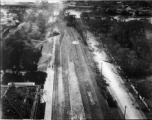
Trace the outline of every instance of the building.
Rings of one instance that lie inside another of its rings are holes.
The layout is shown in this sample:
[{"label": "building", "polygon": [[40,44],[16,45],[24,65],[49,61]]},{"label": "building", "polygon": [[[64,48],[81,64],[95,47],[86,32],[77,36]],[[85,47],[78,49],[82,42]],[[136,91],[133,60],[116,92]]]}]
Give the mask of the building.
[{"label": "building", "polygon": [[48,0],[41,0],[41,2],[48,2]]},{"label": "building", "polygon": [[42,0],[35,0],[36,3],[41,3]]},{"label": "building", "polygon": [[9,4],[14,4],[15,2],[15,0],[1,0],[1,2],[0,2],[2,5]]},{"label": "building", "polygon": [[2,114],[0,119],[43,119],[44,117],[44,104],[40,103],[41,91],[40,87],[41,86],[32,84],[26,83],[28,84],[24,83],[23,84],[19,83],[13,83],[15,84],[7,85],[1,85],[1,108]]},{"label": "building", "polygon": [[33,2],[34,3],[38,0],[15,0],[15,2],[21,2],[25,3],[28,2]]}]

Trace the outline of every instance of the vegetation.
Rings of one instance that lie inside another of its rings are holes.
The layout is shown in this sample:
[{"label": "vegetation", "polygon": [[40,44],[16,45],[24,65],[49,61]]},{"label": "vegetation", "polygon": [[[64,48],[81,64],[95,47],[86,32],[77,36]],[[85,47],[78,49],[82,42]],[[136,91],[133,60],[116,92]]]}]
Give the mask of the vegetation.
[{"label": "vegetation", "polygon": [[3,78],[2,84],[5,85],[6,85],[10,82],[25,82],[22,76],[23,75],[19,75],[8,73],[6,73],[4,74],[2,80]]},{"label": "vegetation", "polygon": [[[133,83],[135,83],[137,88],[141,94],[145,97],[151,96],[151,95],[152,90],[146,85],[152,83],[145,78],[152,75],[152,61],[151,63],[152,55],[152,42],[150,37],[147,37],[147,35],[146,31],[152,32],[152,24],[147,20],[131,20],[127,22],[126,23],[125,18],[118,20],[113,19],[113,17],[108,14],[104,12],[104,10],[97,11],[97,9],[94,9],[90,12],[85,12],[81,14],[81,18],[83,22],[87,27],[90,31],[100,38],[99,40],[104,46],[108,48],[108,54],[110,53],[119,66],[121,66],[123,72],[123,76],[126,76],[131,79],[133,78],[137,80]],[[142,91],[143,87],[142,84],[145,84],[146,88]],[[145,79],[146,80],[141,81],[139,80],[141,79]],[[150,94],[146,94],[148,90]],[[111,60],[111,55],[109,59]]]},{"label": "vegetation", "polygon": [[3,97],[1,100],[2,104],[3,102],[1,109],[3,111],[2,118],[5,119],[20,119],[20,117],[17,112],[13,109],[13,107],[9,105],[9,103],[6,98]]},{"label": "vegetation", "polygon": [[106,82],[103,78],[105,77],[103,76],[102,75],[98,73],[95,78],[98,86],[99,86],[101,94],[105,97],[106,100],[108,97],[108,92],[107,88],[108,84]]},{"label": "vegetation", "polygon": [[68,21],[67,24],[67,26],[71,26],[76,27],[76,19],[74,15],[66,15],[68,16],[64,19]]},{"label": "vegetation", "polygon": [[8,69],[12,70],[13,73],[19,74],[19,71],[24,70],[30,71],[34,71],[37,70],[37,63],[41,55],[41,51],[38,49],[34,48],[28,39],[25,33],[21,33],[24,31],[16,31],[15,34],[10,35],[6,38],[4,39],[2,60],[3,62],[2,67],[5,74],[6,69]]},{"label": "vegetation", "polygon": [[80,35],[82,38],[84,44],[87,45],[86,38],[86,33],[84,32],[86,32],[82,22],[77,20],[74,15],[67,15],[69,16],[65,17],[65,19],[67,22],[67,26],[72,27],[74,27]]},{"label": "vegetation", "polygon": [[[95,1],[97,2],[92,1],[88,1],[82,4],[85,5],[92,6],[92,9],[93,11],[104,12],[108,14],[113,16],[114,15],[118,15],[127,16],[131,15],[132,17],[132,15],[139,16],[150,16],[152,15],[151,12],[152,2],[150,1]],[[79,4],[81,2],[77,2],[79,6]]]},{"label": "vegetation", "polygon": [[151,62],[152,56],[151,51],[152,53],[151,46],[151,40],[146,38],[145,32],[147,29],[150,30],[147,26],[152,26],[151,24],[145,21],[136,20],[128,21],[130,22],[115,21],[109,17],[110,18],[103,16],[106,18],[102,19],[98,19],[96,18],[90,19],[89,17],[91,13],[83,13],[81,16],[82,20],[89,26],[89,30],[90,30],[97,35],[102,34],[100,41],[108,47],[110,52],[113,56],[118,64],[119,65],[120,65],[127,76],[131,78],[135,77],[136,78],[142,78],[148,76],[146,75],[151,75]]},{"label": "vegetation", "polygon": [[[121,67],[122,71],[119,68],[121,76],[127,76],[127,80],[128,78],[132,80],[134,79],[133,84],[135,85],[139,92],[142,96],[147,98],[151,97],[152,99],[151,94],[152,90],[148,86],[148,84],[151,84],[151,81],[147,80],[147,76],[148,77],[152,75],[152,61],[151,63],[152,55],[152,41],[151,37],[148,36],[147,31],[150,33],[152,32],[152,24],[147,19],[133,20],[126,22],[126,18],[127,18],[135,12],[134,9],[128,10],[128,12],[125,6],[129,6],[132,8],[139,8],[146,9],[148,13],[152,5],[146,2],[120,2],[120,5],[116,2],[107,1],[103,2],[104,1],[94,2],[89,1],[87,2],[76,2],[78,6],[79,5],[91,5],[93,9],[89,12],[83,12],[81,15],[81,20],[78,21],[74,16],[70,16],[68,20],[68,25],[75,27],[80,34],[82,36],[85,36],[84,33],[87,29],[93,33],[99,38],[98,40],[102,43],[104,47],[108,48],[107,54],[109,54],[109,61],[113,61],[113,63],[116,63],[112,60],[116,60],[117,65]],[[119,20],[114,19],[113,15],[121,14]],[[87,38],[83,37],[83,40],[84,44],[87,44]],[[136,16],[140,16],[138,14],[137,10],[136,12]],[[118,7],[122,11],[118,12]],[[146,16],[147,13],[142,14]],[[141,79],[145,79],[146,80],[141,80]],[[100,81],[98,84],[100,85]],[[142,90],[143,88],[144,86],[144,90]],[[81,21],[82,19],[83,23]],[[143,86],[141,85],[144,84]]]},{"label": "vegetation", "polygon": [[142,80],[138,81],[137,85],[137,89],[140,95],[146,98],[147,98],[151,99],[152,97],[152,86],[151,88],[152,84],[152,79],[148,79],[146,80]]},{"label": "vegetation", "polygon": [[43,72],[39,71],[35,71],[37,72],[29,72],[25,74],[24,79],[27,81],[34,82],[39,85],[43,85],[47,76],[47,74]]},{"label": "vegetation", "polygon": [[3,112],[2,117],[2,119],[23,119],[21,118],[29,119],[31,114],[31,111],[33,107],[33,103],[35,100],[35,95],[39,93],[37,91],[36,93],[36,88],[35,86],[27,87],[16,87],[18,88],[11,86],[13,87],[9,87],[6,92],[5,96],[2,97],[2,108],[1,108]]},{"label": "vegetation", "polygon": [[[49,17],[52,13],[52,7],[47,7],[45,6],[50,6],[42,2],[42,4],[39,8],[35,7],[31,8],[26,6],[22,8],[20,6],[15,8],[15,7],[8,6],[8,14],[14,14],[16,15],[14,19],[18,19],[21,23],[12,31],[14,32],[9,32],[4,36],[2,38],[2,59],[0,59],[0,62],[2,62],[2,69],[4,72],[3,80],[3,84],[7,84],[9,82],[17,81],[15,82],[29,81],[36,82],[36,84],[43,84],[45,80],[46,74],[42,72],[36,72],[37,70],[37,64],[41,55],[41,50],[35,47],[32,43],[33,40],[38,40],[40,41],[45,39],[45,35],[47,31],[48,27],[47,28],[48,24]],[[21,74],[22,73],[22,71],[26,73],[24,78]],[[9,69],[10,73],[6,73]]]},{"label": "vegetation", "polygon": [[8,15],[9,13],[14,14],[16,15],[16,19],[17,19],[21,22],[25,21],[24,20],[24,14],[26,13],[26,9],[29,7],[26,6],[7,6],[8,11]]}]

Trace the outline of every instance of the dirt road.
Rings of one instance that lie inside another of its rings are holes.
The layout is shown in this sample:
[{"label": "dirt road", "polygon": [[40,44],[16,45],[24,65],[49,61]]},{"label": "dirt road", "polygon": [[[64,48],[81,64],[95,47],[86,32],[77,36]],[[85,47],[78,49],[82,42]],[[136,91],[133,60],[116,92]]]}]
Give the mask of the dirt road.
[{"label": "dirt road", "polygon": [[[48,21],[48,23],[53,23],[51,28],[46,34],[46,39],[43,43],[42,55],[39,61],[38,70],[47,72],[47,77],[44,86],[44,91],[43,98],[46,103],[45,114],[44,119],[47,120],[79,120],[79,119],[83,120],[87,119],[88,120],[101,120],[104,118],[118,118],[110,115],[110,109],[106,101],[101,95],[98,87],[97,86],[95,78],[95,74],[92,70],[90,66],[94,64],[93,58],[88,57],[85,50],[85,46],[83,45],[79,35],[74,28],[67,27],[62,15],[63,12],[62,9],[60,14],[58,14],[58,18],[55,18],[55,16],[50,17],[51,20]],[[57,32],[61,34],[53,37],[48,34],[52,34],[52,30]],[[58,22],[55,21],[58,20]]]},{"label": "dirt road", "polygon": [[123,79],[119,75],[115,66],[112,64],[104,61],[108,61],[108,57],[104,49],[99,48],[96,46],[99,46],[99,42],[96,39],[94,35],[89,32],[87,32],[87,34],[89,37],[87,42],[88,42],[90,50],[91,49],[93,49],[94,59],[98,64],[98,67],[101,72],[106,79],[109,85],[108,88],[110,92],[113,97],[117,102],[119,107],[120,107],[121,111],[126,111],[125,118],[128,119],[146,119],[145,115],[143,113],[139,108],[139,106],[132,95],[129,91],[127,87],[125,85]]},{"label": "dirt road", "polygon": [[99,102],[97,98],[96,92],[90,75],[90,71],[88,70],[88,66],[85,59],[81,45],[81,43],[78,39],[79,37],[75,30],[72,28],[67,27],[63,22],[62,23],[58,23],[56,26],[56,31],[60,33],[60,35],[55,37],[51,38],[48,39],[48,43],[51,48],[50,48],[48,53],[42,54],[44,55],[48,54],[51,55],[51,60],[50,60],[46,71],[48,74],[44,87],[45,95],[44,93],[44,98],[46,102],[45,119],[60,120],[83,119],[83,120],[91,118],[96,119],[103,119],[102,113],[100,107]]},{"label": "dirt road", "polygon": [[[42,56],[39,62],[39,70],[45,71],[47,73],[47,77],[44,86],[44,93],[43,97],[46,104],[44,120],[80,120],[78,119],[84,120],[91,120],[114,119],[120,119],[120,116],[118,112],[117,108],[110,108],[107,102],[100,93],[100,92],[95,79],[96,74],[93,71],[91,67],[94,63],[94,58],[91,54],[91,51],[88,56],[88,52],[90,51],[85,49],[87,48],[83,45],[79,35],[73,27],[67,27],[65,21],[61,19],[63,17],[59,17],[54,19],[54,15],[50,22],[52,22],[52,20],[58,20],[58,22],[54,23],[53,28],[56,32],[60,33],[59,35],[52,37],[46,37],[46,41],[43,43]],[[102,55],[95,58],[101,60],[102,60]],[[46,36],[50,36],[51,31],[48,31]],[[101,68],[101,64],[97,64],[100,66],[99,69]]]}]

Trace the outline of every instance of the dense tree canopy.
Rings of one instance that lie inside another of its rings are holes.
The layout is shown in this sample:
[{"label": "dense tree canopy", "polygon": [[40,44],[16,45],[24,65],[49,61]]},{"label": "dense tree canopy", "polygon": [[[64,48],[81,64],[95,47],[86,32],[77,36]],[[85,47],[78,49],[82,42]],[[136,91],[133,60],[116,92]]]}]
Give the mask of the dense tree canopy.
[{"label": "dense tree canopy", "polygon": [[41,55],[40,51],[35,48],[34,48],[31,46],[26,46],[25,48],[24,46],[22,60],[22,64],[23,68],[24,68],[28,71],[36,71],[37,69],[37,64],[39,59]]},{"label": "dense tree canopy", "polygon": [[11,6],[9,7],[8,8],[8,13],[16,14],[17,15],[17,19],[21,22],[23,22],[24,18],[24,15],[26,11],[27,7],[26,6],[22,7],[24,6],[16,6],[18,7],[14,6],[15,7]]},{"label": "dense tree canopy", "polygon": [[[122,68],[125,74],[129,77],[142,78],[146,76],[151,75],[152,71],[151,68],[152,62],[151,64],[152,54],[152,41],[148,39],[147,38],[145,34],[146,29],[147,30],[151,30],[152,26],[148,21],[142,20],[131,20],[127,22],[123,21],[117,21],[113,19],[109,16],[105,15],[105,13],[100,13],[100,15],[98,11],[94,11],[92,12],[85,12],[81,14],[81,17],[84,22],[95,35],[97,35],[101,34],[108,37],[109,38],[102,38],[100,39],[102,43],[106,44],[106,45],[109,49],[109,50],[117,62]],[[94,13],[95,12],[95,14],[91,14]]]},{"label": "dense tree canopy", "polygon": [[24,78],[26,81],[35,82],[36,84],[43,85],[47,76],[47,74],[43,72],[39,71],[35,72],[29,72],[25,74]]},{"label": "dense tree canopy", "polygon": [[[152,80],[146,78],[152,75],[152,61],[151,63],[152,57],[152,37],[150,37],[150,35],[152,31],[152,24],[146,19],[134,20],[126,21],[127,15],[125,17],[121,15],[119,20],[115,20],[108,14],[101,12],[98,11],[98,4],[95,9],[95,7],[94,6],[93,11],[89,12],[85,12],[81,14],[81,18],[84,24],[87,26],[88,30],[95,34],[95,35],[100,37],[99,42],[101,42],[104,46],[108,48],[108,55],[110,51],[109,61],[114,61],[111,58],[111,54],[117,63],[121,68],[123,72],[120,72],[121,75],[126,76],[131,79],[132,83],[134,84],[141,95],[142,96],[146,98],[152,98],[152,90],[151,88]],[[111,13],[115,11],[111,9]],[[114,14],[116,13],[112,13],[110,14]],[[110,8],[109,11],[110,13]],[[140,80],[143,79],[145,80]]]},{"label": "dense tree canopy", "polygon": [[152,86],[151,88],[152,84],[152,80],[150,79],[146,80],[143,80],[139,81],[137,85],[137,89],[140,95],[141,94],[143,97],[148,98],[152,98]]},{"label": "dense tree canopy", "polygon": [[[53,6],[51,6],[46,3],[42,3],[39,7],[39,8],[35,7],[31,8],[29,7],[25,7],[21,8],[20,6],[14,7],[8,7],[8,14],[14,14],[15,17],[12,19],[16,19],[20,21],[19,25],[10,32],[6,29],[7,34],[3,34],[2,47],[2,57],[0,60],[2,69],[4,72],[2,84],[7,84],[10,82],[24,82],[29,81],[37,83],[35,84],[39,84],[43,85],[46,77],[46,73],[38,71],[37,70],[38,63],[39,59],[41,56],[41,50],[37,48],[36,49],[32,43],[32,41],[37,40],[44,40],[47,30],[50,26],[48,26],[48,21],[50,16],[52,13]],[[25,72],[25,76],[20,74]],[[51,23],[49,23],[49,25],[51,25]]]},{"label": "dense tree canopy", "polygon": [[33,70],[37,70],[37,63],[41,55],[40,50],[37,49],[32,46],[31,42],[29,42],[28,36],[25,35],[26,31],[22,30],[23,31],[17,30],[15,33],[11,34],[7,37],[4,39],[3,52],[3,56],[2,61],[5,63],[2,65],[5,72],[6,69],[10,69],[14,72],[17,73],[22,69],[29,70],[30,67],[32,71]]}]

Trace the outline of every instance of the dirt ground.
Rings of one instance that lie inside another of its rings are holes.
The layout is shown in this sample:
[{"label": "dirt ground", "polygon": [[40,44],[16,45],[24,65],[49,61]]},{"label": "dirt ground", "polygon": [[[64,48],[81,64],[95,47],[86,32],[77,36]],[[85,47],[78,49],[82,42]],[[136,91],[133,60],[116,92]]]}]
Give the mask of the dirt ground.
[{"label": "dirt ground", "polygon": [[45,119],[49,119],[51,118],[59,120],[64,118],[65,120],[72,119],[87,119],[91,118],[96,119],[103,119],[103,117],[96,91],[97,89],[94,85],[92,80],[93,74],[89,69],[90,69],[88,65],[92,63],[87,63],[86,59],[87,59],[83,52],[84,52],[81,41],[79,41],[78,37],[79,37],[75,30],[72,28],[67,27],[63,21],[56,25],[56,30],[61,34],[57,36],[50,38],[43,44],[42,55],[39,62],[39,69],[48,73],[46,81],[44,85],[44,93],[43,97],[46,103],[47,103],[46,106]]},{"label": "dirt ground", "polygon": [[[92,53],[82,42],[79,35],[75,29],[71,27],[66,27],[66,22],[59,17],[54,20],[59,20],[54,25],[53,29],[60,34],[56,36],[46,38],[46,42],[43,43],[42,56],[39,61],[38,70],[47,72],[47,77],[44,86],[44,95],[43,93],[44,102],[46,102],[45,114],[44,119],[61,120],[75,120],[79,119],[83,120],[88,119],[94,120],[111,119],[119,119],[121,118],[119,114],[117,109],[112,109],[109,107],[107,102],[101,94],[95,78],[96,74],[93,69],[95,64]],[[100,59],[99,57],[95,59]]]}]

